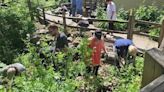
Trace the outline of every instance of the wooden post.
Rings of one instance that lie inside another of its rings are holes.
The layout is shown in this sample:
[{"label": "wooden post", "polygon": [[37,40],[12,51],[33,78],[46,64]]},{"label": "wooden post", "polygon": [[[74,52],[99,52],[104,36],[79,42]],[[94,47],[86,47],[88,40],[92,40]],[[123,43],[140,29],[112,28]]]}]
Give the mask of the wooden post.
[{"label": "wooden post", "polygon": [[83,16],[86,16],[87,14],[87,8],[86,10],[87,3],[86,5],[87,0],[84,0],[84,12]]},{"label": "wooden post", "polygon": [[27,0],[29,11],[31,18],[31,20],[34,20],[33,11],[32,10],[31,1],[29,0]]},{"label": "wooden post", "polygon": [[163,48],[164,46],[164,40],[163,42],[164,38],[164,18],[161,25],[160,37],[159,38],[159,43],[158,47]]},{"label": "wooden post", "polygon": [[133,37],[133,29],[135,25],[135,18],[133,10],[130,10],[129,19],[128,26],[128,30],[127,39],[131,39],[132,41]]},{"label": "wooden post", "polygon": [[36,10],[37,14],[38,15],[36,15],[39,22],[40,15],[39,12],[40,11],[38,6]]},{"label": "wooden post", "polygon": [[44,25],[47,25],[46,21],[45,10],[43,6],[42,10],[43,16]]},{"label": "wooden post", "polygon": [[67,24],[66,23],[66,19],[65,14],[66,16],[65,11],[62,12],[63,16],[63,23],[64,29],[64,33],[67,34],[67,29],[66,28]]}]

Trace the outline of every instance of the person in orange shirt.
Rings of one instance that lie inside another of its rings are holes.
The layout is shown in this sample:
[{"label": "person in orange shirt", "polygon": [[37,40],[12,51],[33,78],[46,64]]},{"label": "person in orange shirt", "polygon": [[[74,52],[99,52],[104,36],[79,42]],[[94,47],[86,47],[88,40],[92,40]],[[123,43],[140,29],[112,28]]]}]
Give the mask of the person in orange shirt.
[{"label": "person in orange shirt", "polygon": [[[96,30],[95,35],[94,37],[90,39],[89,48],[93,49],[92,50],[92,61],[93,75],[94,73],[97,77],[99,67],[101,63],[101,59],[100,61],[101,57],[101,53],[102,51],[106,52],[104,44],[104,42],[101,38],[102,34],[101,30]],[[91,71],[91,67],[89,67],[88,70],[89,73]]]}]

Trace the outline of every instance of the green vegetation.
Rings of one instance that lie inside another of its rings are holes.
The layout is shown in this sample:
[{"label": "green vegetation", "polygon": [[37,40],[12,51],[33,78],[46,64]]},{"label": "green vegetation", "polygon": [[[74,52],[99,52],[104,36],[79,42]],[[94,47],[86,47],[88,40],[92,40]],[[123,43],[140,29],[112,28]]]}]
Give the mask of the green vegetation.
[{"label": "green vegetation", "polygon": [[[83,90],[89,90],[94,92],[100,90],[111,90],[114,92],[126,92],[127,89],[128,91],[129,92],[136,92],[139,90],[141,79],[143,64],[143,59],[138,57],[136,62],[137,62],[136,68],[132,67],[132,65],[126,66],[128,67],[122,68],[119,72],[118,69],[114,66],[110,65],[106,67],[105,68],[104,72],[97,77],[93,76],[90,74],[86,73],[86,62],[90,62],[90,60],[86,60],[86,54],[89,56],[87,45],[88,43],[86,39],[83,39],[81,43],[80,44],[79,48],[75,49],[76,48],[69,48],[67,53],[64,53],[60,52],[56,54],[50,51],[50,47],[47,42],[48,41],[44,38],[47,36],[42,36],[40,44],[36,45],[28,42],[28,39],[27,42],[27,47],[28,51],[25,53],[20,54],[14,61],[15,62],[19,62],[26,66],[26,72],[23,73],[20,77],[16,77],[13,84],[14,84],[10,90],[14,92],[19,92],[17,91],[24,92],[32,92],[30,91],[41,92],[71,92]],[[80,52],[80,59],[77,61],[73,61],[73,57],[76,52]],[[0,91],[5,89],[5,87],[3,87]],[[102,74],[106,74],[106,76],[102,76]],[[8,87],[7,85],[6,88]]]},{"label": "green vegetation", "polygon": [[[9,85],[0,85],[0,92],[4,92],[4,90],[8,89],[13,92],[68,92],[89,91],[94,92],[98,91],[99,92],[108,90],[114,92],[138,92],[140,89],[141,80],[143,68],[143,58],[137,56],[136,65],[135,69],[131,64],[125,67],[120,69],[120,71],[114,66],[109,64],[105,64],[101,66],[102,71],[99,73],[98,78],[90,74],[86,73],[86,67],[91,61],[89,57],[91,56],[91,51],[88,47],[88,40],[85,38],[81,38],[80,46],[77,48],[68,48],[67,52],[52,53],[50,50],[51,46],[49,44],[49,40],[46,39],[50,36],[48,35],[41,35],[40,45],[30,42],[30,38],[27,37],[27,34],[32,35],[35,30],[34,22],[30,20],[29,11],[25,2],[20,3],[13,3],[10,7],[2,8],[0,10],[0,44],[0,68],[8,64],[17,62],[21,63],[26,66],[26,71],[19,76],[14,79],[10,89]],[[142,6],[136,10],[136,19],[140,19],[148,21],[159,22],[164,13],[163,11],[159,10],[154,6]],[[32,5],[33,10],[35,15],[35,7],[42,6],[47,6],[55,4],[56,7],[59,4],[61,0],[47,0],[49,1],[43,0],[33,0]],[[117,15],[118,20],[128,20],[128,12],[123,9],[120,9]],[[100,7],[97,11],[97,18],[102,19],[106,19],[106,12]],[[125,30],[128,26],[124,24],[115,24],[116,30]],[[107,28],[107,23],[98,23],[98,27]],[[157,31],[153,31],[152,35],[159,35],[159,30]],[[143,25],[136,26],[140,29],[144,29],[146,27]],[[77,57],[75,53],[80,53]],[[73,58],[78,57],[78,59]]]},{"label": "green vegetation", "polygon": [[0,45],[0,61],[5,62],[7,64],[12,63],[13,59],[20,53],[22,52],[25,45],[23,41],[26,37],[27,32],[29,34],[33,32],[34,32],[35,28],[33,23],[30,21],[29,14],[26,6],[25,8],[23,5],[14,3],[14,4],[10,5],[13,7],[1,8],[0,11],[0,20],[1,18],[0,25]]},{"label": "green vegetation", "polygon": [[[161,23],[163,19],[164,13],[163,9],[160,9],[155,6],[140,6],[139,8],[135,9],[135,19],[140,20],[148,21],[152,22]],[[148,30],[149,27],[151,27],[150,25],[138,24],[136,24],[135,26],[138,32],[138,30],[140,30],[144,32],[148,33],[153,36],[159,36],[160,29],[155,29],[151,30],[153,29]],[[117,13],[117,20],[128,20],[129,12],[128,10],[124,10],[123,8],[120,8]],[[106,12],[102,10],[104,9],[102,8],[98,8],[97,11],[97,18],[100,19],[107,19],[106,14]],[[121,30],[123,31],[127,30],[127,26],[126,24],[118,23],[113,24],[115,25],[115,29],[117,30]],[[102,22],[98,24],[98,27],[102,28],[107,29],[107,25],[108,27],[107,23],[103,22]]]}]

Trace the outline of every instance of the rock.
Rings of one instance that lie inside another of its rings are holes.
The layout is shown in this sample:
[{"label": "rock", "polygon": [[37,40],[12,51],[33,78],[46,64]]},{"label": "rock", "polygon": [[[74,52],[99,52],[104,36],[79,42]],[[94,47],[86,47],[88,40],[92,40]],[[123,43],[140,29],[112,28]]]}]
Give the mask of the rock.
[{"label": "rock", "polygon": [[38,35],[34,35],[30,38],[30,42],[34,44],[35,44],[39,41],[41,37]]},{"label": "rock", "polygon": [[73,38],[71,37],[69,37],[67,38],[68,42],[72,42],[73,40]]},{"label": "rock", "polygon": [[79,26],[84,27],[88,27],[89,25],[89,23],[87,19],[83,19],[84,20],[80,20],[78,23]]},{"label": "rock", "polygon": [[111,52],[107,52],[107,55],[106,53],[104,63],[112,64],[116,64],[117,56],[116,57],[116,52],[110,51]]},{"label": "rock", "polygon": [[41,30],[37,30],[36,33],[39,34],[43,34],[48,33],[48,30],[44,29],[39,29]]},{"label": "rock", "polygon": [[80,43],[81,42],[81,38],[80,37],[76,37],[78,38],[74,38],[76,39],[72,42],[75,43]]},{"label": "rock", "polygon": [[61,7],[61,11],[65,11],[64,12],[68,11],[67,7],[64,5]]}]

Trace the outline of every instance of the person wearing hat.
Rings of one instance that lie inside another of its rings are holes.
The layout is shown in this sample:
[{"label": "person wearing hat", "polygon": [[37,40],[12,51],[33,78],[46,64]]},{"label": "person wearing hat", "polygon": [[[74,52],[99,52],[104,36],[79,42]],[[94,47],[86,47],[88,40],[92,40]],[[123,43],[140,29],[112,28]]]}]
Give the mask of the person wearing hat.
[{"label": "person wearing hat", "polygon": [[116,51],[116,52],[118,56],[119,66],[123,65],[127,62],[125,62],[126,58],[130,55],[134,57],[132,58],[135,58],[137,53],[137,49],[134,45],[132,41],[133,40],[125,39],[117,39],[114,44]]},{"label": "person wearing hat", "polygon": [[[101,59],[100,61],[101,57],[101,53],[103,50],[106,54],[105,46],[104,45],[104,41],[100,38],[102,38],[102,34],[101,30],[96,30],[94,37],[90,39],[89,48],[93,49],[92,50],[92,55],[91,59],[92,57],[92,61],[91,65],[93,69],[93,74],[97,76],[99,67],[101,63]],[[88,72],[92,71],[91,70],[91,67],[88,67]]]}]

